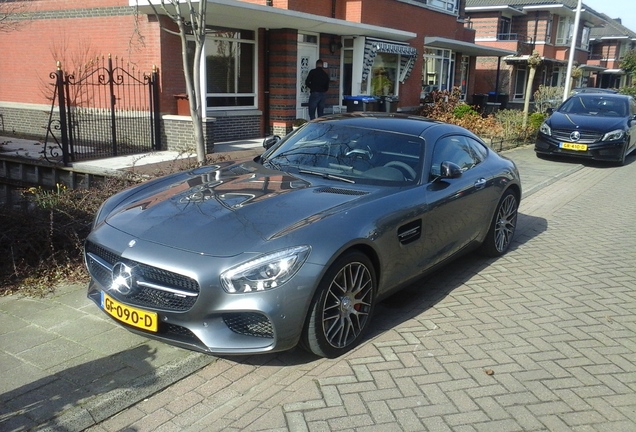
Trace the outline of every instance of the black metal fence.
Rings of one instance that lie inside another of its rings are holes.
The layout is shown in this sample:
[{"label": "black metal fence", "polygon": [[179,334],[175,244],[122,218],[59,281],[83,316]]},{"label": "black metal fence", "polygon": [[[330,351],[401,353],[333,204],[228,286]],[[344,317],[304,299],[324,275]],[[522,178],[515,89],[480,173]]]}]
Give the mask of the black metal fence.
[{"label": "black metal fence", "polygon": [[124,69],[123,61],[109,57],[94,60],[78,72],[70,74],[64,72],[59,62],[56,71],[50,74],[50,78],[55,80],[55,88],[45,143],[44,156],[49,161],[60,161],[67,165],[74,161],[112,157],[116,156],[149,152],[160,148],[160,124],[158,86],[158,73],[155,68],[151,73],[142,73],[127,65]]}]

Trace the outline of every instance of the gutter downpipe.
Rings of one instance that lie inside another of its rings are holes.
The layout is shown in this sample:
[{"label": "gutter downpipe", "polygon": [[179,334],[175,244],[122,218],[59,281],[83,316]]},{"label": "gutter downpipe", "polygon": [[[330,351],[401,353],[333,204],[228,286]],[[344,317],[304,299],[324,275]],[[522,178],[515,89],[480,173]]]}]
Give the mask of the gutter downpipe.
[{"label": "gutter downpipe", "polygon": [[270,41],[270,30],[265,28],[264,35],[264,104],[263,117],[265,132],[265,137],[270,135],[274,132],[271,130],[270,119],[270,82],[269,63]]}]

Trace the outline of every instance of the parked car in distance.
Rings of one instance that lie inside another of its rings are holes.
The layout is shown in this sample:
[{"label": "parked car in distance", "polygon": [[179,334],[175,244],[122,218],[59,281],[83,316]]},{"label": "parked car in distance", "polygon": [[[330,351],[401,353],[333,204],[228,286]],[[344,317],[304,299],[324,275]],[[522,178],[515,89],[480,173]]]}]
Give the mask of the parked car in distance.
[{"label": "parked car in distance", "polygon": [[283,138],[268,139],[265,153],[251,161],[237,163],[225,162],[181,172],[141,184],[111,197],[100,208],[85,246],[85,261],[91,277],[87,295],[108,315],[133,332],[185,348],[216,354],[243,354],[288,350],[299,343],[317,356],[337,357],[361,343],[379,301],[465,252],[477,249],[489,256],[500,256],[509,249],[515,230],[522,187],[515,163],[497,154],[472,133],[460,127],[419,117],[384,113],[352,113],[313,120]]},{"label": "parked car in distance", "polygon": [[627,156],[636,149],[636,101],[630,96],[618,94],[600,93],[579,93],[570,97],[560,105],[556,111],[548,110],[549,116],[539,129],[534,148],[537,156],[546,156],[550,155],[569,156],[605,161],[613,161],[624,165]]},{"label": "parked car in distance", "polygon": [[618,93],[618,91],[613,89],[604,88],[586,87],[576,87],[578,88],[573,88],[571,94],[588,93],[607,93],[614,94]]}]

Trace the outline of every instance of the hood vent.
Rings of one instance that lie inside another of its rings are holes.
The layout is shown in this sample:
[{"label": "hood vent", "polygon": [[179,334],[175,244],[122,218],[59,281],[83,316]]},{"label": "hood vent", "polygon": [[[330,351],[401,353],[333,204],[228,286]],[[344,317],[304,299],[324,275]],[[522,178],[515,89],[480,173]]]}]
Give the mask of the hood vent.
[{"label": "hood vent", "polygon": [[359,196],[368,194],[368,192],[343,188],[325,187],[316,190],[316,193],[328,193],[335,194],[348,195]]}]

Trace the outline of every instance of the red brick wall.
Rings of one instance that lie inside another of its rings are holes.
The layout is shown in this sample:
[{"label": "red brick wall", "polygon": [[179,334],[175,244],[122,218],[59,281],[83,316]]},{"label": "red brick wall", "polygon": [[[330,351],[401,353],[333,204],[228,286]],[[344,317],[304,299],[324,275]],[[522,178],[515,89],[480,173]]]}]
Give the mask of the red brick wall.
[{"label": "red brick wall", "polygon": [[[57,14],[58,18],[46,18],[24,21],[19,30],[7,33],[0,33],[0,44],[2,51],[0,58],[0,69],[2,73],[0,84],[0,100],[25,103],[48,104],[49,85],[52,81],[48,75],[56,69],[56,62],[60,61],[64,70],[69,71],[78,68],[96,56],[106,56],[110,54],[125,59],[142,71],[151,71],[153,64],[158,64],[160,58],[157,25],[142,15],[138,23],[139,34],[144,35],[143,42],[135,35],[135,20],[133,15],[124,15],[89,17],[64,18]],[[69,0],[65,1],[39,1],[34,3],[40,11],[51,7],[53,3],[59,7],[69,8],[81,6],[85,8],[90,5],[120,5],[128,1],[90,1]]]}]

